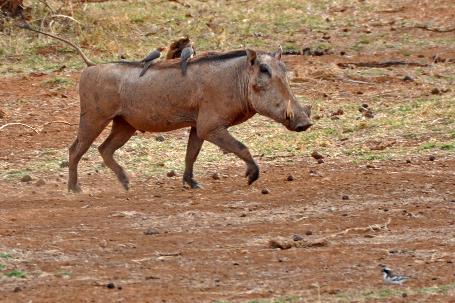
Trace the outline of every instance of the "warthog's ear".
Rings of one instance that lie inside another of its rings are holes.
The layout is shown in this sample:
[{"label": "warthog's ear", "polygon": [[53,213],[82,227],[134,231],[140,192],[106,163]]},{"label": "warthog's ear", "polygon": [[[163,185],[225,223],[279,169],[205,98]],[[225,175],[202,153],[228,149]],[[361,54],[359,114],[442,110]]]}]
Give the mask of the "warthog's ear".
[{"label": "warthog's ear", "polygon": [[281,45],[279,45],[279,49],[273,53],[273,55],[277,60],[281,60],[281,55],[282,57],[283,50]]},{"label": "warthog's ear", "polygon": [[247,61],[251,66],[255,64],[256,59],[257,55],[255,51],[254,50],[246,49],[247,59]]}]

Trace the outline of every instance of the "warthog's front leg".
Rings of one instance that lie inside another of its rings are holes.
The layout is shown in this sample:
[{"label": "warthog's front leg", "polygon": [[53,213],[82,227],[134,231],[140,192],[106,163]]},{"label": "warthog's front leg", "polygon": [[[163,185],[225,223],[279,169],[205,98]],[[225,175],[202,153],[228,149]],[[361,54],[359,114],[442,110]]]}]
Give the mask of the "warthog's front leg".
[{"label": "warthog's front leg", "polygon": [[219,128],[210,132],[206,135],[205,139],[212,143],[229,152],[233,153],[243,160],[244,160],[247,166],[246,175],[244,176],[248,177],[248,184],[250,185],[259,178],[259,169],[257,165],[251,155],[248,149],[244,144],[237,140],[228,132],[226,128]]},{"label": "warthog's front leg", "polygon": [[185,171],[183,177],[183,182],[188,184],[192,188],[201,188],[197,181],[193,180],[193,167],[199,153],[203,144],[204,140],[198,137],[197,133],[197,129],[195,127],[191,127],[187,148],[185,160]]}]

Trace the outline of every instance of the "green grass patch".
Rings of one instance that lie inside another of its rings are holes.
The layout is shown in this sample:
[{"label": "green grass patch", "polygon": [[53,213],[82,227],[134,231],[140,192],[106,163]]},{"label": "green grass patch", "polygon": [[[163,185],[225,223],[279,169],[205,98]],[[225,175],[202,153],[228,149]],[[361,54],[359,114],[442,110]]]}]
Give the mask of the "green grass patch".
[{"label": "green grass patch", "polygon": [[4,264],[0,264],[0,270],[4,270],[6,267],[6,265]]},{"label": "green grass patch", "polygon": [[68,86],[74,83],[73,82],[71,79],[70,79],[63,77],[57,76],[55,77],[54,77],[45,81],[44,83],[51,86]]},{"label": "green grass patch", "polygon": [[12,278],[26,278],[26,272],[19,270],[13,270],[4,274],[7,275],[5,276]]},{"label": "green grass patch", "polygon": [[8,253],[4,252],[1,252],[0,255],[0,259],[11,259],[12,257],[12,255]]}]

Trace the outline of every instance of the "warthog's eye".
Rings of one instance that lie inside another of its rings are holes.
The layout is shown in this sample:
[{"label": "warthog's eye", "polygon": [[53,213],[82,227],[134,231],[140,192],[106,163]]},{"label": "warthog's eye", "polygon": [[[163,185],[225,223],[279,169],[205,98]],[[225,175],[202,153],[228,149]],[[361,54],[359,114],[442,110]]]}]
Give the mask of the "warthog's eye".
[{"label": "warthog's eye", "polygon": [[260,64],[259,67],[261,73],[266,74],[271,77],[271,71],[269,66],[265,64]]}]

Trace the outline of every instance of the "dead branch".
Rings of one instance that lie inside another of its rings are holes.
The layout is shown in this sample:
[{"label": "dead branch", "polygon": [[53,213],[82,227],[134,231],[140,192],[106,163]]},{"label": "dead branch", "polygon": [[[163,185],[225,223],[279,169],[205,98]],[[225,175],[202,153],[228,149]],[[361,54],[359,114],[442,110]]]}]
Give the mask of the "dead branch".
[{"label": "dead branch", "polygon": [[334,234],[325,237],[325,239],[333,238],[337,237],[341,235],[344,235],[350,232],[356,231],[357,232],[365,232],[372,231],[376,232],[382,230],[388,230],[388,225],[390,224],[391,220],[389,217],[388,221],[383,224],[378,224],[370,225],[366,227],[361,227],[349,228]]},{"label": "dead branch", "polygon": [[350,66],[363,67],[367,67],[382,68],[386,67],[403,65],[425,67],[429,64],[425,64],[416,62],[400,61],[393,60],[391,61],[387,61],[379,62],[375,61],[365,62],[353,62],[337,63],[337,65],[341,68],[349,68]]},{"label": "dead branch", "polygon": [[37,134],[41,133],[47,125],[53,124],[57,123],[64,124],[71,126],[77,125],[77,124],[66,122],[68,121],[51,121],[45,123],[39,128],[38,129],[29,125],[22,123],[18,123],[16,122],[12,123],[8,123],[0,127],[0,131],[1,131],[5,128],[11,126],[16,126],[14,125],[21,126],[28,128],[32,130]]},{"label": "dead branch", "polygon": [[430,27],[427,25],[416,25],[411,27],[412,28],[416,28],[425,30],[435,32],[442,33],[451,32],[455,31],[455,27],[447,28],[438,28]]},{"label": "dead branch", "polygon": [[32,130],[37,134],[40,132],[31,126],[26,124],[20,123],[8,123],[0,127],[0,131],[1,131],[5,128],[11,126],[16,126],[14,125],[21,126],[28,128]]}]

